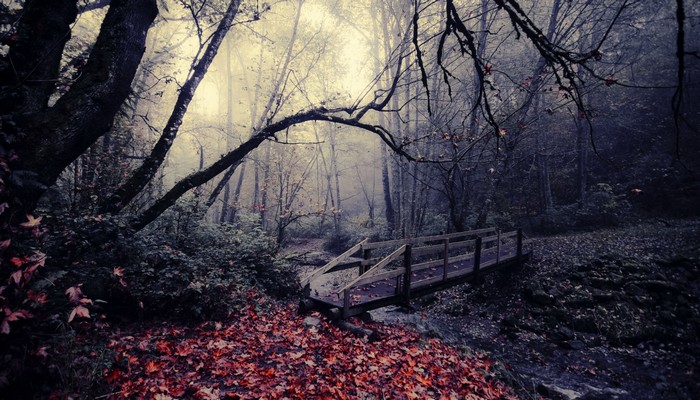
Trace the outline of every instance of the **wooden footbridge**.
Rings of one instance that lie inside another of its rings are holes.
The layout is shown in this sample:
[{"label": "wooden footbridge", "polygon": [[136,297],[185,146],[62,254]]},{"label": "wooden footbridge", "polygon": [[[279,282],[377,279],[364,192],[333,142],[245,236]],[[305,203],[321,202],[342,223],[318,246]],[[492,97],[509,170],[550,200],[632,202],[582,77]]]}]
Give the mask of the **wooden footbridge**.
[{"label": "wooden footbridge", "polygon": [[305,298],[300,305],[301,311],[313,308],[322,310],[337,318],[347,318],[373,309],[396,304],[408,306],[411,299],[439,291],[464,282],[476,282],[484,275],[513,266],[519,266],[529,258],[531,250],[524,248],[522,229],[503,233],[493,228],[431,236],[378,242],[369,242],[366,238],[319,269],[314,271],[302,280]]}]

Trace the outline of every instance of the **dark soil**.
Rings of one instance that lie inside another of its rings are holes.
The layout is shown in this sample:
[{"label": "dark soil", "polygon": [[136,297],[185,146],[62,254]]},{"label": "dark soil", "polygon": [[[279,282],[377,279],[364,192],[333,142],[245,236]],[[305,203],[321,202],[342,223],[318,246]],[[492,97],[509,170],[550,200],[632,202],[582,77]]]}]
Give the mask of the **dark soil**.
[{"label": "dark soil", "polygon": [[409,314],[397,309],[385,309],[372,312],[375,319],[413,324],[420,330],[479,351],[486,351],[502,363],[502,373],[526,398],[579,399],[700,399],[700,382],[698,378],[700,356],[700,220],[687,221],[658,221],[633,227],[532,239],[534,258],[521,269],[491,276],[478,286],[464,285],[421,300]]}]

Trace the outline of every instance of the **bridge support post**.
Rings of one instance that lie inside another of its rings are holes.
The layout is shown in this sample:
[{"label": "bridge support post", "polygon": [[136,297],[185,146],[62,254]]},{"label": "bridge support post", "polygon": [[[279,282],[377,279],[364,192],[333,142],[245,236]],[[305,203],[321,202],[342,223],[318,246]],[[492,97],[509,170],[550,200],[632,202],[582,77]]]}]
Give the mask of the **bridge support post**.
[{"label": "bridge support post", "polygon": [[501,231],[497,229],[496,253],[496,264],[499,264],[500,262],[500,258],[501,238]]},{"label": "bridge support post", "polygon": [[403,291],[405,306],[408,307],[410,303],[410,291],[412,270],[411,266],[412,250],[412,245],[407,244],[405,248],[404,257],[404,268],[405,270],[403,284]]},{"label": "bridge support post", "polygon": [[517,243],[516,252],[518,267],[522,267],[523,243],[523,237],[522,228],[517,229]]},{"label": "bridge support post", "polygon": [[[364,249],[363,252],[363,260],[369,260],[371,257],[371,249]],[[362,263],[361,262],[360,269],[360,275],[364,274],[366,272],[367,268],[367,266]]]},{"label": "bridge support post", "polygon": [[449,238],[447,238],[443,240],[444,249],[443,250],[443,282],[447,280],[448,269],[449,259]]},{"label": "bridge support post", "polygon": [[342,317],[343,319],[347,318],[349,314],[350,304],[350,289],[345,289],[343,292],[343,304]]},{"label": "bridge support post", "polygon": [[474,261],[473,276],[474,280],[474,284],[478,284],[479,280],[479,275],[481,256],[482,238],[477,236],[475,244]]}]

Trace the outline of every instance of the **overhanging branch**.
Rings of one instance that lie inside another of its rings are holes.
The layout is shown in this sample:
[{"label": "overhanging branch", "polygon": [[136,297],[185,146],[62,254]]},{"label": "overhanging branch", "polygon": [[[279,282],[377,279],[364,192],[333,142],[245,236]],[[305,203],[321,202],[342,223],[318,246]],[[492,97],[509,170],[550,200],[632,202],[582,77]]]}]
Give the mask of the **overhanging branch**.
[{"label": "overhanging branch", "polygon": [[329,110],[323,107],[318,107],[289,116],[271,124],[257,132],[248,140],[235,149],[226,154],[217,161],[206,168],[189,175],[178,182],[149,208],[132,221],[131,226],[136,230],[140,230],[153,221],[172,205],[183,195],[188,191],[205,183],[217,176],[228,168],[241,160],[266,140],[273,137],[277,133],[297,125],[311,121],[323,121],[355,127],[375,134],[381,138],[393,151],[411,161],[416,161],[413,157],[405,151],[403,144],[397,142],[391,134],[384,127],[361,122],[358,117],[350,118],[340,117],[334,113],[343,113],[352,114],[352,110],[348,108]]}]

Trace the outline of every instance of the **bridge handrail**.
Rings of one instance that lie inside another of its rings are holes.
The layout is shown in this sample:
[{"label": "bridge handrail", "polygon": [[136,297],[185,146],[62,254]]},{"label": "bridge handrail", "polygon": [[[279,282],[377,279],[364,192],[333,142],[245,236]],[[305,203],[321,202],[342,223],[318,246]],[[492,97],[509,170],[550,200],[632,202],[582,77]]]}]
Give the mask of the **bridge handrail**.
[{"label": "bridge handrail", "polygon": [[398,239],[386,241],[374,242],[366,243],[363,247],[364,250],[368,250],[405,244],[412,244],[430,241],[434,241],[464,237],[483,234],[489,232],[494,232],[497,230],[494,226],[490,228],[486,228],[475,230],[467,231],[445,234],[426,236],[414,238]]},{"label": "bridge handrail", "polygon": [[408,244],[404,244],[364,273],[359,276],[345,286],[335,292],[340,293],[345,290],[353,287],[358,281],[369,278],[373,277],[379,273],[379,271],[393,261],[396,261],[406,250]]},{"label": "bridge handrail", "polygon": [[[404,254],[410,243],[405,243],[403,245],[362,274],[335,292],[339,294],[348,289],[385,279],[388,277],[402,275],[405,271],[403,266],[398,268],[394,271],[381,272],[390,262],[398,260],[400,256]],[[514,231],[501,233],[491,236],[482,237],[480,241],[478,241],[481,245],[480,253],[485,254],[494,253],[498,254],[497,259],[500,259],[501,247],[501,242],[506,239],[517,239],[518,231]],[[416,247],[411,250],[415,255],[438,254],[441,252],[440,246],[436,245],[430,245],[428,246]],[[448,257],[448,262],[461,261],[475,256],[476,248],[473,252],[452,257]],[[442,262],[442,260],[436,260],[415,265],[420,267],[414,271],[430,268],[428,264]],[[448,243],[448,249],[450,244],[459,244],[461,248],[464,243],[471,245],[477,243],[476,239],[458,242]],[[485,249],[485,245],[496,241],[496,247]],[[506,243],[517,246],[517,240],[510,240]],[[488,232],[491,230],[483,230]]]},{"label": "bridge handrail", "polygon": [[311,280],[323,274],[334,267],[339,264],[346,259],[356,252],[362,249],[364,244],[365,244],[369,241],[368,237],[355,245],[323,266],[323,267],[314,271],[306,277],[301,280],[301,285],[304,286],[310,283]]}]

